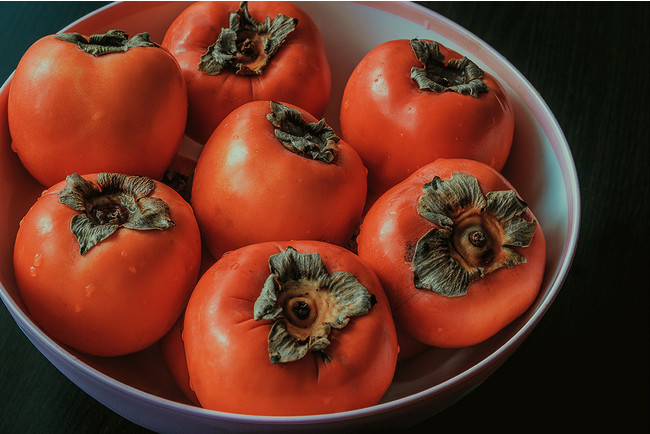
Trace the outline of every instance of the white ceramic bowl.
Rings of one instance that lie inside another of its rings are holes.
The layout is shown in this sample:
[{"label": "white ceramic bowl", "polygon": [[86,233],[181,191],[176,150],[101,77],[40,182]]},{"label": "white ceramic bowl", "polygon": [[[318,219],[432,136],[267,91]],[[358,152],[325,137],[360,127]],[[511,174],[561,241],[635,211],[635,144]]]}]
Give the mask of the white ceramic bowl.
[{"label": "white ceramic bowl", "polygon": [[[0,296],[18,325],[38,349],[67,377],[90,395],[117,413],[139,425],[160,432],[198,432],[215,430],[330,431],[334,429],[379,426],[387,428],[412,425],[441,411],[478,385],[503,363],[530,333],[554,300],[569,270],[576,246],[580,215],[578,181],[570,150],[555,118],[533,87],[509,62],[472,34],[450,21],[418,5],[407,3],[304,2],[300,4],[315,20],[324,37],[333,73],[333,93],[325,118],[334,128],[338,128],[338,109],[346,80],[356,64],[367,52],[384,41],[400,38],[430,38],[471,57],[482,67],[501,80],[511,97],[516,117],[515,137],[511,155],[503,172],[538,216],[547,240],[547,264],[541,292],[535,303],[525,314],[488,341],[463,349],[429,349],[399,365],[393,383],[379,405],[342,413],[297,417],[266,417],[231,414],[201,409],[188,404],[165,368],[157,346],[136,354],[112,359],[96,358],[70,352],[53,341],[31,321],[17,290],[11,261],[15,234],[20,220],[43,189],[25,171],[11,149],[7,118],[8,80],[0,92],[0,201],[5,222],[0,228]],[[161,41],[167,26],[188,5],[181,3],[126,2],[102,8],[70,25],[65,30],[88,34],[119,28],[131,34],[147,30],[155,41]]]}]

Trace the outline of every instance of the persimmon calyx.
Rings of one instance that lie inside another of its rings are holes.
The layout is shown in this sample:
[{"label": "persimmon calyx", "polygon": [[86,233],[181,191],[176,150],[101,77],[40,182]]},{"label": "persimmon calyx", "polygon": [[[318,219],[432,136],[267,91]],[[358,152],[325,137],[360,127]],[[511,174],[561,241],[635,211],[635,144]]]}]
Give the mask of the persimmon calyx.
[{"label": "persimmon calyx", "polygon": [[270,105],[272,111],[266,116],[270,123],[276,128],[274,133],[279,142],[287,149],[303,157],[328,163],[334,162],[338,151],[337,143],[341,140],[326,123],[324,118],[317,122],[307,123],[302,116],[301,112],[284,104],[272,101]]},{"label": "persimmon calyx", "polygon": [[310,351],[322,353],[326,361],[330,357],[324,351],[330,342],[329,337],[331,329],[340,329],[347,325],[351,318],[367,314],[377,301],[350,272],[340,272],[328,273],[318,253],[299,253],[291,246],[282,252],[269,257],[269,266],[271,273],[268,277],[254,306],[254,320],[269,320],[273,322],[268,338],[268,348],[271,363],[285,363],[301,359]]},{"label": "persimmon calyx", "polygon": [[78,33],[62,33],[54,35],[56,38],[66,42],[72,43],[78,46],[85,52],[92,55],[97,56],[120,52],[125,52],[134,47],[158,47],[158,45],[152,42],[148,33],[144,32],[136,35],[129,39],[128,35],[123,30],[110,30],[106,33],[102,34],[93,34],[87,39]]},{"label": "persimmon calyx", "polygon": [[412,261],[414,283],[417,288],[430,290],[445,296],[460,296],[466,294],[470,283],[502,267],[512,267],[526,262],[526,257],[511,247],[529,247],[538,222],[525,220],[521,215],[527,211],[527,205],[511,190],[489,192],[484,196],[475,177],[461,173],[453,173],[449,180],[443,181],[437,176],[423,187],[423,192],[418,201],[418,214],[437,225],[417,241]]},{"label": "persimmon calyx", "polygon": [[279,13],[272,21],[268,16],[263,22],[259,22],[250,15],[246,1],[242,1],[238,10],[230,14],[229,28],[223,28],[217,40],[201,57],[198,67],[200,71],[210,75],[219,75],[224,69],[239,75],[260,75],[288,36],[296,27],[298,20]]},{"label": "persimmon calyx", "polygon": [[154,181],[149,178],[111,173],[100,173],[97,177],[97,184],[89,181],[77,174],[73,174],[66,177],[66,185],[59,193],[59,201],[81,213],[73,216],[70,227],[80,246],[81,255],[87,254],[88,250],[107,238],[121,228],[140,230],[163,230],[173,227],[174,223],[170,218],[168,204],[160,198],[148,197],[155,187]]},{"label": "persimmon calyx", "polygon": [[472,61],[466,57],[459,59],[451,59],[447,61],[441,51],[437,42],[429,42],[416,39],[411,39],[411,46],[417,58],[423,64],[424,68],[412,67],[411,72],[411,79],[416,82],[420,89],[441,93],[449,91],[470,95],[476,99],[481,92],[487,92],[487,86],[482,79],[483,71]]}]

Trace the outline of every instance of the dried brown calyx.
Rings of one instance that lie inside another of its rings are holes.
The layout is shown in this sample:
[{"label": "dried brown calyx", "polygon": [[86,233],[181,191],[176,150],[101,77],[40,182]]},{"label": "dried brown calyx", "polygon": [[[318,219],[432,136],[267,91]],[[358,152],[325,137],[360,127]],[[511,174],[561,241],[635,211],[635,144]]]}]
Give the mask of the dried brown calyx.
[{"label": "dried brown calyx", "polygon": [[526,262],[526,257],[510,247],[526,247],[530,244],[537,225],[536,220],[528,221],[520,216],[527,211],[527,205],[511,190],[489,192],[484,197],[475,177],[461,173],[453,173],[449,180],[443,182],[438,176],[424,186],[418,204],[418,214],[440,227],[431,230],[418,240],[412,260],[414,283],[417,288],[430,290],[445,296],[463,296],[472,282],[502,267],[510,267]]},{"label": "dried brown calyx", "polygon": [[325,351],[330,342],[329,335],[332,328],[339,329],[347,325],[351,317],[355,317],[367,314],[376,302],[375,298],[351,273],[345,272],[328,273],[318,253],[300,253],[290,246],[285,251],[271,256],[269,260],[269,266],[271,271],[254,306],[254,319],[259,320],[273,320],[268,339],[269,358],[272,363],[283,363],[301,359],[310,351],[321,352],[325,361],[330,360]]},{"label": "dried brown calyx", "polygon": [[303,118],[301,112],[286,105],[276,102],[270,102],[271,112],[267,115],[267,119],[275,128],[274,133],[276,137],[285,148],[303,157],[328,163],[332,163],[335,159],[338,151],[337,143],[341,140],[326,123],[323,118],[317,122],[308,123]]},{"label": "dried brown calyx", "polygon": [[257,21],[249,14],[247,2],[242,1],[238,10],[230,14],[229,27],[222,30],[217,40],[201,57],[199,65],[199,70],[210,75],[220,74],[224,69],[239,75],[260,75],[272,57],[282,45],[287,37],[296,27],[298,19],[279,14],[272,20],[269,16],[262,22]]},{"label": "dried brown calyx", "polygon": [[81,213],[74,216],[71,221],[71,230],[79,242],[81,255],[87,253],[89,249],[102,241],[121,228],[140,230],[149,230],[154,229],[163,230],[173,227],[174,223],[170,218],[168,204],[160,198],[148,197],[155,187],[154,181],[145,177],[133,176],[111,173],[100,173],[97,177],[97,184],[91,182],[76,174],[69,175],[66,179],[67,184],[59,194],[59,201]]},{"label": "dried brown calyx", "polygon": [[130,39],[126,33],[120,30],[110,30],[106,33],[92,35],[87,39],[78,33],[62,33],[55,35],[56,38],[77,45],[85,52],[97,56],[120,52],[125,52],[134,47],[159,47],[150,40],[150,35],[145,32],[136,35]]},{"label": "dried brown calyx", "polygon": [[411,72],[411,79],[415,81],[421,89],[437,92],[445,92],[450,91],[470,95],[476,98],[482,92],[487,92],[487,86],[482,79],[484,73],[476,64],[466,57],[459,59],[451,59],[447,62],[439,47],[438,42],[429,42],[416,39],[411,39],[411,46],[419,61],[423,64],[424,68],[412,67]]}]

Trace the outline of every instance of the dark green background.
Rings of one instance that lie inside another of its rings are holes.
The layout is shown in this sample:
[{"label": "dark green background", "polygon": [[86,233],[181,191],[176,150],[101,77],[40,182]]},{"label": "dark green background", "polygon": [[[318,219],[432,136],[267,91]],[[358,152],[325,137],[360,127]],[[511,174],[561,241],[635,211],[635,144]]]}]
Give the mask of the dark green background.
[{"label": "dark green background", "polygon": [[[582,200],[581,232],[574,263],[565,285],[544,318],[515,354],[478,388],[454,406],[409,431],[448,432],[534,432],[540,430],[575,429],[584,432],[617,428],[617,432],[647,432],[649,416],[648,312],[649,228],[648,101],[649,8],[646,2],[620,3],[561,2],[525,3],[423,2],[426,6],[465,27],[505,56],[538,90],[556,116],[570,144],[580,180]],[[31,345],[2,306],[0,312],[0,432],[139,432],[143,430],[103,407],[65,378]],[[55,32],[103,3],[0,2],[0,78],[3,82],[14,69],[24,51],[41,36]]]}]

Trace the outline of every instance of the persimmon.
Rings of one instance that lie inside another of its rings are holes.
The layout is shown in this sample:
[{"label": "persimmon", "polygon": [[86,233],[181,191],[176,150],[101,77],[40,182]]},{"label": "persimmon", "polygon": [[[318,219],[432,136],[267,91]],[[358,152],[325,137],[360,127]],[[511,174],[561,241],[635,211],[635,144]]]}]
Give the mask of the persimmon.
[{"label": "persimmon", "polygon": [[546,247],[540,224],[509,182],[491,166],[473,160],[457,159],[440,159],[425,166],[384,194],[368,211],[357,238],[359,256],[376,271],[391,303],[396,323],[406,332],[424,344],[441,347],[460,347],[476,344],[492,336],[527,310],[533,303],[539,292],[544,272]]}]

